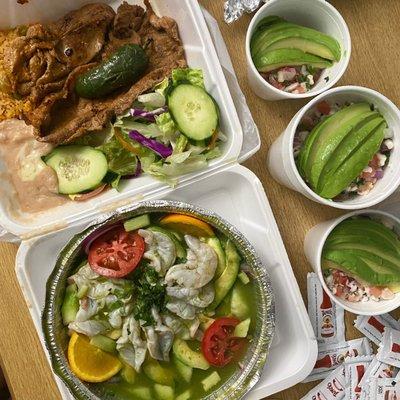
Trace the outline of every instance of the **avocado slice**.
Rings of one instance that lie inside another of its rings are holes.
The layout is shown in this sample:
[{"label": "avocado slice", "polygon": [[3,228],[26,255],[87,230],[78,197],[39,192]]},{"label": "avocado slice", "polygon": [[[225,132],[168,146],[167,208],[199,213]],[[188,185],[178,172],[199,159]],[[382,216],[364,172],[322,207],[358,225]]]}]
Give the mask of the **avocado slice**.
[{"label": "avocado slice", "polygon": [[354,242],[352,243],[339,243],[332,245],[328,244],[324,247],[324,251],[327,250],[335,250],[344,251],[349,250],[354,252],[354,254],[358,253],[358,249],[367,257],[371,254],[374,256],[378,256],[382,261],[382,265],[385,265],[385,261],[389,263],[387,265],[391,264],[394,265],[398,272],[400,280],[400,258],[397,253],[390,251],[386,249],[382,249],[380,245],[376,245],[371,243],[362,243]]},{"label": "avocado slice", "polygon": [[252,37],[251,41],[250,46],[252,57],[256,56],[264,48],[264,44],[267,37],[271,34],[278,31],[292,27],[296,27],[298,25],[285,21],[279,21],[269,26],[266,26],[264,29],[256,30]]},{"label": "avocado slice", "polygon": [[229,239],[225,247],[226,265],[225,269],[219,278],[214,281],[215,295],[213,302],[207,307],[207,311],[211,311],[215,310],[221,302],[227,295],[234,284],[236,280],[239,271],[240,262],[241,258],[235,246]]},{"label": "avocado slice", "polygon": [[400,275],[392,273],[382,273],[373,269],[374,264],[365,262],[363,259],[352,254],[346,253],[340,250],[330,250],[328,251],[324,251],[322,263],[322,269],[325,270],[332,268],[340,270],[363,283],[375,286],[383,286],[387,287],[389,285],[398,283],[400,280]]},{"label": "avocado slice", "polygon": [[334,130],[335,126],[339,121],[343,120],[345,123],[359,113],[363,112],[367,113],[370,108],[367,103],[356,103],[340,110],[334,114],[321,121],[315,126],[307,137],[300,151],[298,158],[298,167],[300,174],[304,177],[306,177],[306,169],[311,150],[315,142],[319,136],[321,131],[325,131],[329,130],[328,134],[332,134],[331,130]]},{"label": "avocado slice", "polygon": [[[334,114],[326,118],[319,128],[318,133],[313,142],[310,149],[306,164],[304,169],[306,177],[309,183],[314,190],[316,189],[320,174],[322,170],[336,148],[348,133],[361,121],[371,113],[369,103],[356,103],[340,110]],[[305,148],[310,145],[306,139]]]},{"label": "avocado slice", "polygon": [[384,122],[377,128],[369,139],[347,160],[339,167],[331,178],[327,180],[322,190],[317,192],[321,197],[328,198],[333,198],[346,188],[361,172],[379,149],[384,138],[384,131],[386,127],[386,123]]},{"label": "avocado slice", "polygon": [[272,71],[281,67],[290,66],[294,66],[309,65],[315,68],[327,68],[332,66],[332,62],[317,56],[309,54],[297,49],[278,49],[276,50],[266,51],[255,57],[252,59],[257,70],[261,72],[267,72]]},{"label": "avocado slice", "polygon": [[360,149],[360,148],[374,132],[374,131],[381,123],[385,123],[383,118],[378,112],[371,112],[371,116],[368,116],[349,133],[342,141],[335,150],[321,172],[317,187],[318,192],[322,190],[326,183],[335,173],[342,164]]},{"label": "avocado slice", "polygon": [[262,47],[260,47],[259,51],[264,51],[268,49],[295,48],[308,52],[333,61],[339,61],[341,56],[341,49],[337,40],[330,36],[313,29],[297,25],[293,26],[288,26],[284,29],[281,29],[271,33],[266,36]]},{"label": "avocado slice", "polygon": [[360,232],[357,234],[346,232],[347,233],[335,234],[331,234],[328,238],[325,243],[328,248],[335,245],[345,243],[361,243],[381,246],[382,250],[386,250],[390,252],[397,252],[397,249],[394,249],[390,242],[387,242],[379,236],[370,236],[365,232]]},{"label": "avocado slice", "polygon": [[398,237],[393,230],[387,227],[383,223],[367,218],[358,217],[356,218],[346,219],[334,228],[329,237],[338,234],[359,234],[364,236],[368,235],[376,238],[391,244],[394,250],[400,253],[400,241]]},{"label": "avocado slice", "polygon": [[64,299],[61,308],[61,312],[64,325],[67,325],[75,320],[77,314],[80,306],[79,303],[79,299],[77,295],[77,288],[76,284],[70,284],[66,289]]}]

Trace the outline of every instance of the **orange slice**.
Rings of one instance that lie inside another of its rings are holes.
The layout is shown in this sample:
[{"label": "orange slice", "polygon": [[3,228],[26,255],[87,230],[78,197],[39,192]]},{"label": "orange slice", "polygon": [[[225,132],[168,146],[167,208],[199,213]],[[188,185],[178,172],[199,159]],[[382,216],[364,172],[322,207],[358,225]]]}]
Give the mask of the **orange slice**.
[{"label": "orange slice", "polygon": [[194,217],[181,214],[170,214],[160,219],[160,225],[164,226],[181,233],[199,237],[204,237],[215,236],[214,232],[211,226],[205,222]]},{"label": "orange slice", "polygon": [[68,358],[71,370],[82,381],[94,383],[103,382],[109,379],[119,372],[122,367],[122,364],[118,358],[90,344],[88,337],[74,332],[71,337],[68,347]]}]

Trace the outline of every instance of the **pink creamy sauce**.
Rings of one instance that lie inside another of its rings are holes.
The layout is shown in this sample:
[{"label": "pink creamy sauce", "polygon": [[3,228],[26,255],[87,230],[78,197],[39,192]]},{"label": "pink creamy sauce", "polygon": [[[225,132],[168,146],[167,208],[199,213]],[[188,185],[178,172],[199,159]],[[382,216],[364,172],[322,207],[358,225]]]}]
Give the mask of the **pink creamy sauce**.
[{"label": "pink creamy sauce", "polygon": [[66,203],[68,200],[57,193],[58,183],[56,173],[42,161],[41,157],[47,154],[53,149],[53,145],[46,143],[36,141],[33,135],[33,128],[25,124],[25,122],[17,119],[10,119],[0,123],[0,155],[7,171],[6,176],[13,186],[17,195],[20,211],[25,212],[32,213],[44,211]]}]

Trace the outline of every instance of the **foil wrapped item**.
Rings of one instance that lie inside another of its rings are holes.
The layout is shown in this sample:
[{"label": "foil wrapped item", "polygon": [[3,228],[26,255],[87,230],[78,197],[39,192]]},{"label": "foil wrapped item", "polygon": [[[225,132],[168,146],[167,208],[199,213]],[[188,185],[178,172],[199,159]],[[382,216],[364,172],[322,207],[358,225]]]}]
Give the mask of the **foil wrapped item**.
[{"label": "foil wrapped item", "polygon": [[250,13],[256,10],[259,6],[262,0],[226,0],[224,7],[224,19],[226,23],[232,23],[238,19],[242,16],[244,12]]}]

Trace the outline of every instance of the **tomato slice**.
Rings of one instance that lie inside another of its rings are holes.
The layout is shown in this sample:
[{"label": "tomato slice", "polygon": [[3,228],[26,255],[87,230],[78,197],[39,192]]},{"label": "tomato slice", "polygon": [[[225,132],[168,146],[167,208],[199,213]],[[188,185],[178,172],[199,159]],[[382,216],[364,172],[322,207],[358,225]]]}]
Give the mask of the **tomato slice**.
[{"label": "tomato slice", "polygon": [[106,277],[115,278],[120,278],[125,276],[134,270],[139,263],[143,255],[145,248],[145,244],[143,238],[136,232],[126,232],[123,227],[116,227],[98,238],[91,244],[89,251],[88,259],[90,267],[98,274]]},{"label": "tomato slice", "polygon": [[215,320],[207,329],[204,334],[202,341],[202,351],[205,358],[211,365],[221,367],[226,365],[232,361],[235,355],[242,347],[244,342],[244,338],[238,338],[233,336],[234,328],[241,322],[238,319],[229,317],[223,317]]}]

